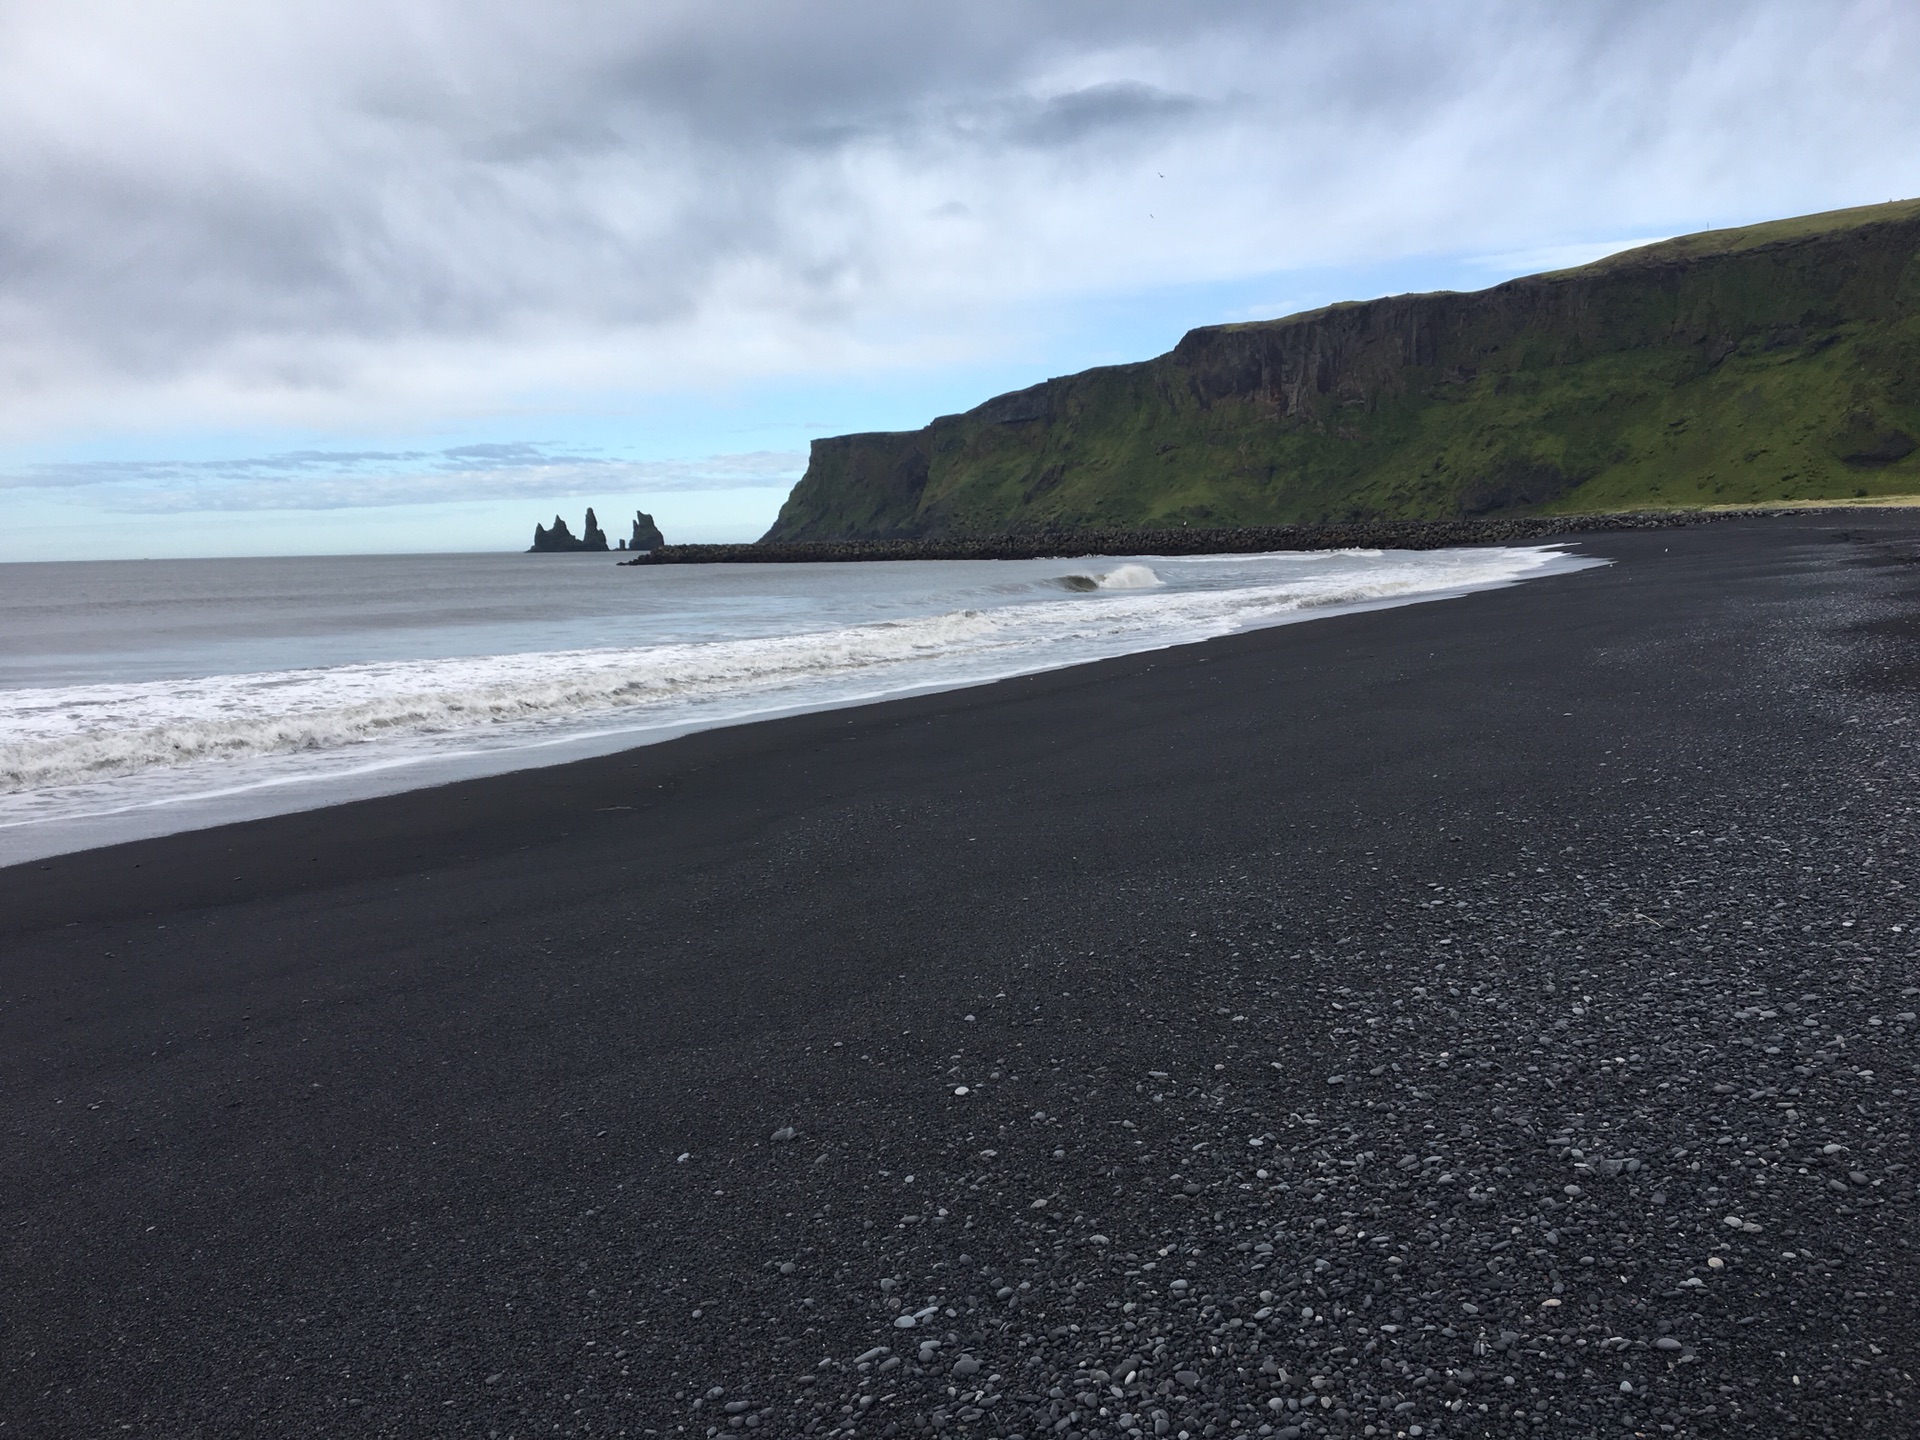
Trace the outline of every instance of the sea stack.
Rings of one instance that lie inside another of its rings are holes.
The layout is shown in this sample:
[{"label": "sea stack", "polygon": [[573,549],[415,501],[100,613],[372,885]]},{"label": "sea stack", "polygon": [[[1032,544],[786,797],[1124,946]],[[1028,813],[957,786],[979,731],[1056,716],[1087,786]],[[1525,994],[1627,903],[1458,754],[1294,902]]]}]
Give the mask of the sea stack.
[{"label": "sea stack", "polygon": [[665,545],[664,536],[650,514],[637,510],[632,525],[631,536],[624,548],[634,551],[652,551]]},{"label": "sea stack", "polygon": [[606,536],[599,526],[593,509],[589,507],[586,511],[583,536],[575,537],[563,517],[556,515],[550,528],[536,524],[534,538],[528,553],[605,552],[610,549]]},{"label": "sea stack", "polygon": [[584,551],[607,552],[610,548],[606,535],[599,526],[593,508],[587,507],[584,523],[584,534],[579,548]]}]

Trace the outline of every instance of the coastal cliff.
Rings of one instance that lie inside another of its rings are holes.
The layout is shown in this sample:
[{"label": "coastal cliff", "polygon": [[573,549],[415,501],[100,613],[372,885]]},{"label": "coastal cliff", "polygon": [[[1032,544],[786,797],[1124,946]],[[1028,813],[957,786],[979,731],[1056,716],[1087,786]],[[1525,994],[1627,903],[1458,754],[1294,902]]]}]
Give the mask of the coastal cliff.
[{"label": "coastal cliff", "polygon": [[1480,292],[1393,296],[1269,321],[1194,329],[1166,356],[1045,381],[912,431],[821,438],[765,542],[906,539],[1019,531],[1304,524],[1733,504],[1920,493],[1920,201],[1905,201],[1669,240],[1570,270],[1518,279]]}]

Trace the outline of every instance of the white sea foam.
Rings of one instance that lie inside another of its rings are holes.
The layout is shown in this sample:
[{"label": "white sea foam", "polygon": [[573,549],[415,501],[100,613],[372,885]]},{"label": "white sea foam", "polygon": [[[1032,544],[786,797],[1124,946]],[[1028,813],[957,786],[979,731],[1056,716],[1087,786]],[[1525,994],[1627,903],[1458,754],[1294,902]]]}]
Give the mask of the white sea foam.
[{"label": "white sea foam", "polygon": [[1100,590],[1135,590],[1161,588],[1167,583],[1148,565],[1128,562],[1104,573],[1072,574],[1060,577],[1057,583],[1066,590],[1083,593]]},{"label": "white sea foam", "polygon": [[1151,567],[1141,564],[1124,564],[1098,577],[1098,588],[1106,590],[1132,590],[1151,589],[1163,587],[1165,583]]},{"label": "white sea foam", "polygon": [[98,685],[13,693],[0,723],[0,790],[32,789],[146,770],[267,754],[327,751],[393,737],[443,735],[482,728],[528,726],[594,712],[703,705],[731,695],[763,693],[815,679],[848,676],[957,650],[984,655],[1010,641],[988,613],[964,611],[918,619],[756,640],[380,663],[124,685]]},{"label": "white sea foam", "polygon": [[1229,557],[1133,562],[1056,582],[1082,594],[995,582],[977,606],[738,638],[381,661],[114,683],[32,686],[0,691],[0,829],[257,788],[282,787],[484,752],[521,754],[527,764],[555,742],[588,735],[676,733],[788,709],[848,703],[932,687],[957,686],[1206,638],[1338,609],[1430,598],[1584,565],[1546,546],[1437,552],[1351,552],[1332,565],[1322,556]]}]

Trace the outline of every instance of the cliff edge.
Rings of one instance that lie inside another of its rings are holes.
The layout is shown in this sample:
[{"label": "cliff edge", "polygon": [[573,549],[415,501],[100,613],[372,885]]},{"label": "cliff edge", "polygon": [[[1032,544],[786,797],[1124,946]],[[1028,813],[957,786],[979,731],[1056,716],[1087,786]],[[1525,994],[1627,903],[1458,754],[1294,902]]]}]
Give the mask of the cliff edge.
[{"label": "cliff edge", "polygon": [[823,437],[765,541],[904,539],[1028,530],[1295,524],[1731,504],[1920,493],[1920,201],[1905,201],[1677,238],[1573,269],[1514,280],[1480,292],[1407,295],[1338,305],[1278,320],[1194,329],[1162,357],[1049,380],[913,431]]}]

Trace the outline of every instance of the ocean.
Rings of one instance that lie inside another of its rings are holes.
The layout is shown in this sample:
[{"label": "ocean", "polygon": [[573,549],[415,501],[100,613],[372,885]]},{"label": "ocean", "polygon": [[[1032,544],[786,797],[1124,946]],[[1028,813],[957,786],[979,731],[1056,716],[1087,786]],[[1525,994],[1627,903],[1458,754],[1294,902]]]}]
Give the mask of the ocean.
[{"label": "ocean", "polygon": [[428,555],[0,565],[0,864],[586,756],[752,719],[962,686],[1358,609],[1439,599],[1600,564],[1547,545],[1414,552],[1354,551],[1227,556],[618,568],[608,555]]}]

